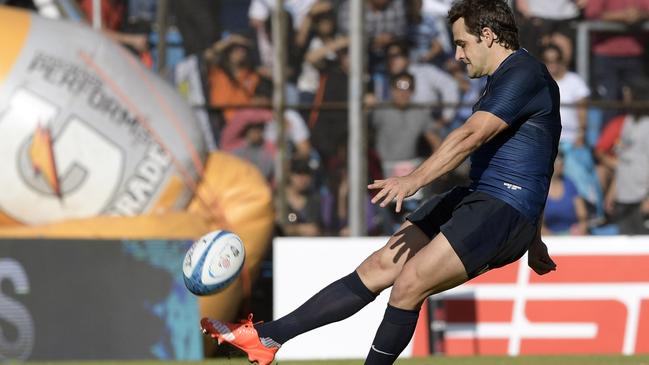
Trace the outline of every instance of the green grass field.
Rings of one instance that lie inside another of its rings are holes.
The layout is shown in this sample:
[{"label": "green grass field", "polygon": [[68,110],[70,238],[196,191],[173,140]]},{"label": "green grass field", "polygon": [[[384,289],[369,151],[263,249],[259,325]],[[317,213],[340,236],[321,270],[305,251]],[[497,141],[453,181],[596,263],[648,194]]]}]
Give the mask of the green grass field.
[{"label": "green grass field", "polygon": [[[516,358],[502,357],[460,357],[454,358],[434,357],[397,361],[396,365],[542,365],[649,365],[649,356],[546,356],[530,357],[525,356]],[[132,362],[124,361],[71,362],[28,362],[29,365],[105,365],[111,364],[124,365],[160,365],[164,364],[177,365],[244,365],[249,363],[240,357],[231,359],[222,359],[199,362],[177,362],[143,361]],[[349,360],[345,361],[284,361],[276,363],[282,365],[322,365],[326,364],[339,365],[360,365],[364,362],[360,360]]]}]

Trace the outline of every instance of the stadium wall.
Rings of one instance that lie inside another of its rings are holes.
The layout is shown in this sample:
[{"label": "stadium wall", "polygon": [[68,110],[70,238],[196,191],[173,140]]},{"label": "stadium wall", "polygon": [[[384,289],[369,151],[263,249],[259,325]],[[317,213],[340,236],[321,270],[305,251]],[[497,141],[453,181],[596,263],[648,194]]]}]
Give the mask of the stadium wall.
[{"label": "stadium wall", "polygon": [[[592,354],[629,354],[649,353],[649,237],[610,236],[606,237],[546,237],[549,249],[558,266],[557,271],[544,276],[535,275],[526,265],[526,258],[505,268],[492,271],[466,284],[433,298],[436,309],[432,318],[421,316],[414,338],[401,356],[408,357],[431,354],[431,349],[451,356],[465,355]],[[361,260],[386,242],[386,238],[277,238],[274,242],[274,317],[278,318],[288,313],[328,283],[352,271]],[[278,354],[281,359],[310,359],[361,358],[365,357],[384,311],[389,295],[387,290],[365,309],[347,320],[329,325],[298,337],[287,343]],[[427,307],[421,313],[428,314]]]},{"label": "stadium wall", "polygon": [[203,354],[202,340],[196,325],[199,319],[197,298],[185,289],[182,276],[182,258],[191,241],[155,241],[0,239],[0,362],[16,360],[50,361],[54,360],[129,359],[200,360]]}]

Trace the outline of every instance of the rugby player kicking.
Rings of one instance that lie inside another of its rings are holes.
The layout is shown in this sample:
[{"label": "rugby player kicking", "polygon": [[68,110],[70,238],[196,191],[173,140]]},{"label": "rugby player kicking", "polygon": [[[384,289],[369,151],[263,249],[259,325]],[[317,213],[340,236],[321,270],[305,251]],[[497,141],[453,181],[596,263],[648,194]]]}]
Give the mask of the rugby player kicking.
[{"label": "rugby player kicking", "polygon": [[362,309],[386,288],[392,287],[388,305],[364,364],[392,364],[407,345],[412,337],[423,301],[429,296],[452,288],[488,271],[512,263],[528,252],[528,265],[541,276],[557,268],[540,237],[541,218],[549,187],[561,129],[558,87],[543,64],[519,47],[518,32],[511,9],[503,0],[458,0],[452,6],[448,15],[456,48],[455,58],[465,64],[470,78],[489,77],[484,92],[474,106],[473,113],[462,126],[450,133],[439,148],[413,172],[407,176],[375,181],[368,187],[379,191],[371,201],[384,207],[393,202],[399,212],[404,199],[459,166],[467,157],[471,157],[470,186],[454,188],[427,201],[412,213],[384,247],[371,254],[350,274],[330,284],[291,313],[275,321],[253,324],[252,316],[238,325],[205,318],[200,322],[203,331],[219,342],[227,342],[245,351],[250,359],[262,365],[270,364],[281,345],[298,335],[327,324],[345,319]]}]

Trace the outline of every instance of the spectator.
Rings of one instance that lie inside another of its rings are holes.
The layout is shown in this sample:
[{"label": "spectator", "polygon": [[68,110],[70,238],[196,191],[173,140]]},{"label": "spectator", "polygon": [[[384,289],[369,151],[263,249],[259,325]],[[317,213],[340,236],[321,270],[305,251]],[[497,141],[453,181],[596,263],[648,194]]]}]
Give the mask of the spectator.
[{"label": "spectator", "polygon": [[[590,91],[584,80],[576,73],[568,71],[567,63],[560,48],[554,44],[550,44],[542,50],[542,59],[551,75],[558,84],[560,91],[560,100],[562,105],[560,108],[561,121],[562,127],[560,143],[580,146],[584,144],[587,120],[587,110],[585,105],[587,98],[590,94]],[[577,106],[567,106],[566,104],[575,105]]]},{"label": "spectator", "polygon": [[[248,13],[250,24],[256,29],[263,28],[266,21],[270,18],[275,7],[276,1],[274,0],[251,0]],[[292,23],[295,29],[299,29],[306,15],[317,0],[284,0],[284,7],[290,14],[293,20]]]},{"label": "spectator", "polygon": [[423,7],[422,11],[426,13],[430,14],[436,17],[440,17],[445,18],[447,15],[451,5],[454,0],[424,0]]},{"label": "spectator", "polygon": [[[617,154],[618,144],[619,144],[621,132],[628,115],[621,115],[612,119],[604,128],[598,139],[594,149],[594,154],[598,162],[597,168],[598,174],[602,188],[605,193],[605,196],[609,196],[610,185],[614,177],[618,161]],[[623,95],[623,103],[628,105],[634,100],[629,86],[624,86],[622,91]]]},{"label": "spectator", "polygon": [[227,124],[236,110],[236,105],[249,105],[261,76],[254,70],[250,54],[251,41],[239,35],[231,35],[214,44],[206,53],[206,59],[216,64],[209,69],[209,90],[211,106],[223,108],[223,116]]},{"label": "spectator", "polygon": [[282,225],[281,227],[285,235],[292,236],[318,236],[322,233],[320,203],[320,194],[314,189],[313,178],[313,172],[307,159],[292,159],[291,164],[288,186],[286,188],[286,195],[288,210],[287,223]]},{"label": "spectator", "polygon": [[[268,107],[272,93],[272,85],[270,81],[266,79],[261,79],[253,97],[249,102],[255,107],[236,110],[233,114],[230,123],[226,125],[222,133],[220,146],[223,150],[230,151],[235,150],[246,144],[245,135],[244,133],[249,125],[261,122],[267,123],[263,134],[267,152],[273,157],[277,149],[278,127],[277,123],[273,118],[273,113]],[[308,128],[299,113],[293,110],[287,109],[284,113],[284,120],[289,144],[288,151],[302,158],[313,158],[311,145],[309,139],[310,136]]]},{"label": "spectator", "polygon": [[561,50],[566,65],[570,65],[572,61],[573,55],[574,32],[571,22],[579,17],[581,10],[586,4],[587,0],[555,0],[551,1],[543,0],[515,0],[516,8],[522,18],[518,23],[520,24],[520,31],[521,45],[534,55],[540,58],[543,48],[552,43],[558,46]]},{"label": "spectator", "polygon": [[555,159],[554,168],[554,173],[551,179],[548,196],[544,212],[543,225],[542,230],[544,234],[551,234],[556,235],[563,234],[582,235],[588,233],[588,225],[587,220],[588,214],[584,200],[579,195],[576,187],[571,180],[563,176],[564,164],[563,156],[560,152]]},{"label": "spectator", "polygon": [[313,145],[320,155],[325,166],[329,166],[331,160],[336,157],[341,146],[347,144],[348,132],[348,119],[347,110],[339,109],[320,110],[319,105],[326,103],[345,103],[348,99],[348,87],[349,57],[346,48],[339,50],[337,55],[338,63],[323,73],[313,108],[309,116],[308,124],[311,129],[312,135],[311,140]]},{"label": "spectator", "polygon": [[274,164],[274,156],[272,148],[269,144],[265,142],[264,135],[264,130],[266,126],[266,120],[260,120],[260,121],[248,123],[242,132],[244,138],[244,142],[242,146],[237,148],[233,151],[234,154],[254,164],[259,169],[269,182],[273,180]]},{"label": "spectator", "polygon": [[[169,13],[173,14],[173,18],[176,26],[181,35],[184,53],[188,55],[200,55],[215,42],[221,38],[222,30],[226,29],[231,32],[242,32],[246,30],[240,26],[236,26],[237,13],[237,7],[233,0],[219,1],[217,2],[209,0],[195,0],[190,2],[179,0],[172,0],[169,4]],[[140,4],[133,10],[139,18],[147,16],[149,9]],[[244,25],[247,26],[247,19],[244,15]],[[131,2],[129,0],[129,8],[132,8]],[[158,0],[153,0],[154,5]],[[155,13],[153,18],[155,22]]]},{"label": "spectator", "polygon": [[[151,66],[150,59],[148,37],[150,31],[151,25],[150,21],[142,26],[134,27],[129,16],[131,6],[127,9],[124,2],[116,0],[101,0],[101,21],[103,33],[116,42],[121,44],[137,55],[147,66]],[[79,5],[87,20],[91,22],[93,13],[92,9],[93,3],[91,0],[79,0]]]},{"label": "spectator", "polygon": [[[286,22],[284,32],[285,37],[284,40],[286,48],[285,79],[286,86],[285,91],[285,100],[288,105],[297,104],[299,100],[298,91],[296,85],[300,70],[301,57],[301,53],[295,45],[295,33],[292,18],[288,12],[284,10]],[[257,47],[259,54],[260,65],[257,70],[259,74],[266,78],[272,79],[273,75],[273,65],[275,61],[275,54],[272,36],[272,18],[268,17],[264,23],[264,27],[257,28]]]},{"label": "spectator", "polygon": [[[389,45],[386,52],[388,56],[388,75],[397,75],[406,71],[413,75],[417,86],[412,97],[412,103],[425,103],[436,104],[443,103],[451,105],[438,109],[442,113],[434,113],[439,121],[444,125],[448,125],[454,118],[456,111],[456,106],[459,102],[459,89],[458,84],[453,77],[441,69],[431,64],[411,64],[408,57],[407,48],[402,42],[396,42]],[[385,97],[377,96],[381,100],[385,100]],[[374,92],[380,92],[381,87]]]},{"label": "spectator", "polygon": [[[395,41],[405,39],[407,30],[407,20],[403,0],[368,0],[365,10],[365,34],[367,38],[369,46],[369,55],[368,66],[370,74],[384,71],[380,68],[385,59],[384,51],[387,45]],[[347,0],[342,4],[338,10],[338,26],[341,33],[345,34],[349,34],[350,17],[350,2]]]},{"label": "spectator", "polygon": [[557,45],[550,44],[542,50],[542,58],[552,76],[556,81],[560,90],[560,100],[562,104],[576,104],[576,107],[562,105],[560,109],[562,128],[560,140],[560,149],[566,155],[563,162],[565,175],[576,187],[581,197],[587,202],[587,206],[594,215],[602,217],[604,213],[603,204],[603,195],[598,174],[590,147],[585,144],[585,137],[587,122],[587,112],[585,103],[589,93],[589,89],[583,80],[576,74],[568,71],[566,62],[561,49]]},{"label": "spectator", "polygon": [[[600,99],[605,100],[618,100],[622,99],[621,90],[623,85],[628,84],[632,79],[644,76],[644,69],[643,56],[645,52],[645,45],[639,33],[631,30],[627,33],[612,33],[600,34],[595,37],[592,45],[593,53],[593,87]],[[649,18],[649,0],[589,0],[585,9],[585,14],[588,19],[620,22],[629,26],[633,26]],[[604,124],[619,113],[615,110],[608,109],[603,112]]]},{"label": "spectator", "polygon": [[436,21],[438,33],[438,37],[445,53],[452,57],[454,56],[455,45],[452,42],[450,28],[447,23],[447,16],[451,5],[454,0],[423,0],[422,13],[433,17]]},{"label": "spectator", "polygon": [[[649,234],[648,220],[649,216],[649,142],[649,111],[646,107],[642,109],[637,109],[632,113],[626,116],[622,129],[617,150],[618,157],[615,172],[615,177],[607,199],[607,210],[613,213],[613,220],[618,226],[621,234]],[[629,83],[633,100],[649,101],[649,79],[635,79]]]},{"label": "spectator", "polygon": [[410,52],[409,56],[412,63],[433,63],[439,66],[443,65],[447,58],[443,47],[438,24],[439,20],[430,14],[422,12],[423,0],[406,0],[406,11],[408,22],[408,30],[407,37],[410,47]]},{"label": "spectator", "polygon": [[376,141],[375,145],[382,163],[383,175],[387,177],[394,176],[403,176],[411,172],[421,163],[421,159],[417,152],[417,142],[423,136],[433,151],[441,142],[439,138],[433,131],[433,123],[427,110],[419,108],[408,108],[416,86],[413,76],[406,72],[392,76],[391,85],[391,95],[396,108],[387,108],[375,110],[372,114],[372,124],[376,134]]},{"label": "spectator", "polygon": [[336,36],[336,19],[331,4],[325,1],[320,1],[314,5],[311,11],[304,20],[298,36],[298,43],[305,42],[309,34],[313,33],[313,36],[308,43],[301,72],[297,82],[300,95],[300,103],[308,104],[313,102],[320,83],[320,71],[324,70],[337,61],[337,51],[347,47],[349,42],[347,36]]},{"label": "spectator", "polygon": [[[337,33],[335,16],[336,16],[332,2],[329,0],[317,0],[311,7],[306,14],[297,31],[295,43],[300,49],[304,49],[308,48],[309,42],[314,36],[325,37],[333,37]],[[333,22],[321,26],[326,29],[319,31],[316,21],[323,20],[329,20],[329,17],[334,17]]]},{"label": "spectator", "polygon": [[[336,198],[333,223],[331,232],[336,235],[345,236],[349,235],[348,205],[349,199],[348,163],[347,144],[340,144],[335,156],[331,159],[327,171],[327,183],[330,192],[334,192]],[[388,209],[383,209],[371,203],[371,194],[376,194],[376,191],[366,191],[365,198],[365,221],[367,225],[367,230],[369,235],[384,235],[389,234],[394,231],[394,218]],[[367,183],[383,178],[379,158],[371,146],[367,151],[367,159],[368,163],[367,176]]]},{"label": "spectator", "polygon": [[455,118],[451,124],[442,128],[442,137],[446,137],[450,132],[463,124],[473,113],[472,107],[478,100],[482,94],[486,84],[487,78],[469,78],[465,68],[461,62],[448,62],[447,67],[448,71],[456,81],[459,89],[461,106],[457,107]]},{"label": "spectator", "polygon": [[601,219],[604,213],[604,196],[600,185],[594,158],[593,159],[592,150],[586,145],[579,146],[567,144],[561,144],[559,147],[564,154],[564,175],[574,183],[580,195],[586,201],[589,212]]}]

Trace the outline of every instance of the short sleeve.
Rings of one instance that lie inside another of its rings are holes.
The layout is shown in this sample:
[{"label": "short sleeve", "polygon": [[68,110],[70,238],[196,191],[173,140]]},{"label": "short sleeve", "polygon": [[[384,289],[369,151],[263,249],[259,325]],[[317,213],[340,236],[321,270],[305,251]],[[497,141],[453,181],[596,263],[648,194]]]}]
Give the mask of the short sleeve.
[{"label": "short sleeve", "polygon": [[523,67],[512,67],[502,73],[488,83],[486,93],[480,101],[476,111],[483,111],[491,113],[503,120],[510,126],[515,125],[522,115],[525,110],[527,105],[534,99],[543,87],[543,82],[541,76],[530,70]]},{"label": "short sleeve", "polygon": [[602,153],[611,153],[617,142],[621,133],[622,126],[626,117],[627,116],[619,116],[610,121],[604,129],[601,134],[595,146],[595,150]]},{"label": "short sleeve", "polygon": [[304,120],[299,113],[293,110],[286,110],[284,115],[286,120],[288,123],[288,131],[290,138],[293,143],[300,143],[304,141],[309,139],[310,135],[309,130]]},{"label": "short sleeve", "polygon": [[[289,110],[284,111],[284,119],[286,122],[286,133],[290,141],[294,143],[301,143],[309,139],[310,136],[309,129],[299,113],[294,110],[289,109]],[[279,133],[279,126],[274,119],[270,124],[267,125],[264,131],[264,137],[268,142],[276,143]]]},{"label": "short sleeve", "polygon": [[586,83],[579,75],[575,74],[574,77],[574,84],[573,86],[574,88],[573,93],[574,91],[575,100],[580,100],[590,96],[590,90]]}]

